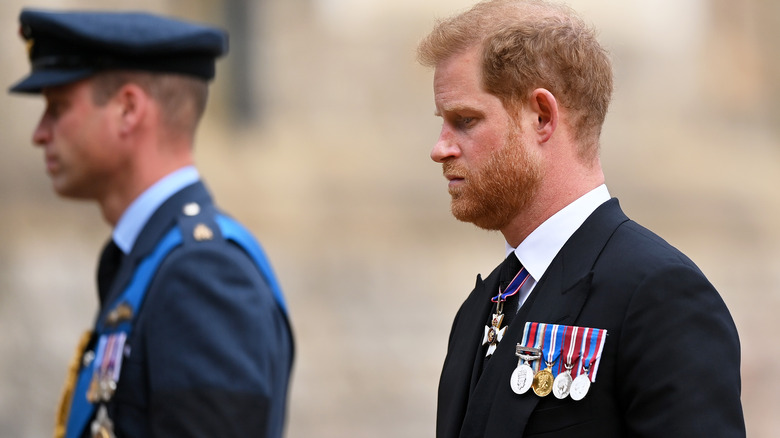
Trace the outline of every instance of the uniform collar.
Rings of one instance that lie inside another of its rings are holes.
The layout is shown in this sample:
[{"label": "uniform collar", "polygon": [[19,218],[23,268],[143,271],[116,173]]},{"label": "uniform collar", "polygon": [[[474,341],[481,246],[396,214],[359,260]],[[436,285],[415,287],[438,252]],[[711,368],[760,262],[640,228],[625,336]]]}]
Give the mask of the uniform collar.
[{"label": "uniform collar", "polygon": [[197,169],[193,166],[186,166],[165,176],[150,187],[132,202],[122,215],[113,231],[112,236],[118,247],[126,254],[130,253],[140,233],[154,212],[170,197],[185,187],[199,181],[200,177]]}]

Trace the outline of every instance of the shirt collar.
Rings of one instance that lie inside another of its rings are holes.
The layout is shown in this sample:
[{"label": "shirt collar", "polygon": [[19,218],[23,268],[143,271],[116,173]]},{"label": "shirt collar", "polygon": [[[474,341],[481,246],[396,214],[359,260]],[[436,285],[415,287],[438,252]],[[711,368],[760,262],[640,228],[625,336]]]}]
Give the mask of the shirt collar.
[{"label": "shirt collar", "polygon": [[506,242],[506,252],[507,256],[513,251],[534,280],[538,281],[546,271],[554,258],[566,242],[591,214],[602,204],[610,199],[610,195],[605,184],[602,184],[579,198],[550,217],[538,227],[515,249]]},{"label": "shirt collar", "polygon": [[186,166],[169,174],[158,181],[137,197],[123,213],[112,233],[113,240],[126,255],[130,253],[141,231],[153,213],[169,198],[181,189],[198,181],[200,177],[197,169],[193,166]]}]

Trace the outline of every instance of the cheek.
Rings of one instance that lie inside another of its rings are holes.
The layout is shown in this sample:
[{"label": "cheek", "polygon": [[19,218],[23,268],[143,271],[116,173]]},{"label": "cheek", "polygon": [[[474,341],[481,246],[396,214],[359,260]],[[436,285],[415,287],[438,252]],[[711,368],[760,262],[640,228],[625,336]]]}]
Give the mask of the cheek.
[{"label": "cheek", "polygon": [[474,137],[472,141],[472,158],[480,162],[486,162],[497,153],[497,151],[504,149],[506,142],[506,137],[498,134],[494,131],[490,131]]}]

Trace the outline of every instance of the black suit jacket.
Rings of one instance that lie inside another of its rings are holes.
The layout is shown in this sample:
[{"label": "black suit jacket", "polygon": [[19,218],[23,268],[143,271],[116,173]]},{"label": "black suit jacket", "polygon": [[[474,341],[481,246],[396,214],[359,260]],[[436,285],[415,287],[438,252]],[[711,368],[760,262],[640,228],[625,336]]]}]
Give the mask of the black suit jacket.
[{"label": "black suit jacket", "polygon": [[[474,290],[462,305],[454,321],[439,386],[437,418],[437,438],[551,437],[745,437],[745,431],[740,399],[740,348],[736,328],[721,297],[693,262],[656,235],[625,217],[615,198],[600,206],[567,241],[518,313],[492,357],[481,367],[486,348],[480,343],[493,306],[489,298],[498,290],[497,269],[483,281],[479,276]],[[515,346],[521,340],[525,321],[530,321],[608,329],[608,333],[596,379],[584,400],[558,399],[551,395],[541,399],[531,391],[519,396],[510,389],[510,377],[519,360],[514,354]]]},{"label": "black suit jacket", "polygon": [[192,230],[181,224],[183,206],[193,202],[200,205],[201,212],[196,222],[206,221],[218,233],[213,217],[217,211],[203,183],[196,183],[181,190],[162,204],[145,225],[132,250],[123,260],[113,284],[101,299],[101,317],[111,310],[112,304],[126,287],[139,263],[151,252],[166,233],[179,222],[185,242],[167,255],[152,280],[130,337],[116,392],[108,407],[118,437],[279,437],[283,434],[287,392],[293,357],[293,340],[287,317],[274,300],[270,287],[251,259],[240,247],[216,234],[211,240],[195,241]]}]

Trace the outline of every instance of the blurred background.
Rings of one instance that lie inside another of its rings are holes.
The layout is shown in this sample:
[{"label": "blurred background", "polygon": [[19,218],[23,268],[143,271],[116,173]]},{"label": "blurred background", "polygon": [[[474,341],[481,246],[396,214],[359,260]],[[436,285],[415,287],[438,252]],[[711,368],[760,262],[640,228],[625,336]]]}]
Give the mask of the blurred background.
[{"label": "blurred background", "polygon": [[[255,232],[271,257],[287,296],[298,341],[288,420],[288,437],[428,437],[434,434],[436,388],[452,318],[479,273],[486,274],[503,258],[503,238],[452,219],[442,170],[428,156],[441,124],[433,115],[432,72],[416,64],[413,50],[435,20],[470,6],[474,1],[446,0],[4,0],[0,5],[0,82],[5,88],[28,72],[25,51],[16,31],[21,7],[142,9],[220,25],[232,32],[231,53],[219,63],[210,105],[196,142],[198,165],[220,204]],[[611,193],[619,197],[626,213],[688,254],[717,286],[733,315],[742,340],[743,401],[749,437],[771,437],[780,429],[780,341],[772,334],[780,304],[780,2],[770,0],[572,0],[568,3],[596,26],[613,59],[617,89],[603,134],[602,159]],[[66,368],[80,333],[89,327],[96,308],[94,274],[98,252],[110,232],[94,204],[61,200],[52,193],[40,151],[31,146],[30,135],[44,106],[40,98],[0,95],[0,338],[0,437],[49,437]]]}]

